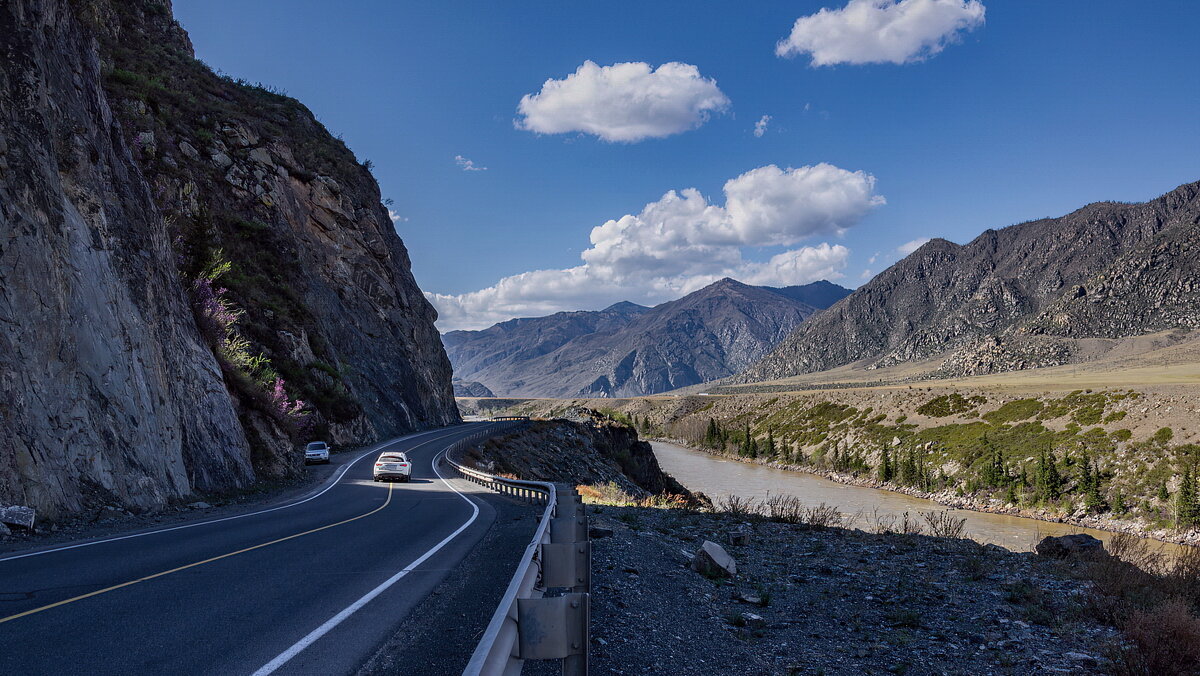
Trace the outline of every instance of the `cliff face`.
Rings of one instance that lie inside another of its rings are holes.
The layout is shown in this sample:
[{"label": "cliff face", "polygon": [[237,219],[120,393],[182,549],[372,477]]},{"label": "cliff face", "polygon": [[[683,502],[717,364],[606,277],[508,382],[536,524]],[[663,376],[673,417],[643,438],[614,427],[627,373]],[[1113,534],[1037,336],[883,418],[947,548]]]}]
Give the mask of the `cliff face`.
[{"label": "cliff face", "polygon": [[964,246],[938,239],[930,242],[812,320],[804,323],[769,355],[738,378],[742,381],[764,380],[818,371],[856,362],[869,367],[881,367],[950,353],[941,371],[946,375],[964,375],[1066,363],[1071,357],[1071,338],[1134,336],[1170,328],[1200,328],[1195,256],[1200,219],[1200,184],[1189,184],[1145,204],[1095,203],[1061,218],[1046,219],[986,232]]},{"label": "cliff face", "polygon": [[[187,36],[172,19],[169,5],[153,0],[114,3],[58,0],[15,0],[0,6],[0,418],[0,502],[29,504],[53,516],[107,503],[145,510],[194,491],[242,487],[260,476],[283,476],[298,470],[297,442],[314,433],[344,444],[458,420],[450,388],[450,369],[433,326],[435,315],[411,276],[407,253],[392,227],[371,174],[295,100],[219,77],[193,58]],[[298,416],[293,400],[308,402]]]}]

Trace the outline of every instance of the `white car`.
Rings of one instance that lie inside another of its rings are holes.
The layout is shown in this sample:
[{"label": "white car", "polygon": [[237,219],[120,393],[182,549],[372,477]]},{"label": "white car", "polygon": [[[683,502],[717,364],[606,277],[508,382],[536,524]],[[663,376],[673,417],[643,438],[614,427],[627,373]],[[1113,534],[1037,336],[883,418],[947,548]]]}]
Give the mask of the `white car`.
[{"label": "white car", "polygon": [[321,463],[328,464],[330,461],[330,447],[324,442],[319,441],[309,443],[305,450],[305,463]]},{"label": "white car", "polygon": [[404,453],[394,452],[384,452],[376,460],[373,473],[374,481],[389,480],[399,480],[405,482],[410,481],[412,464]]}]

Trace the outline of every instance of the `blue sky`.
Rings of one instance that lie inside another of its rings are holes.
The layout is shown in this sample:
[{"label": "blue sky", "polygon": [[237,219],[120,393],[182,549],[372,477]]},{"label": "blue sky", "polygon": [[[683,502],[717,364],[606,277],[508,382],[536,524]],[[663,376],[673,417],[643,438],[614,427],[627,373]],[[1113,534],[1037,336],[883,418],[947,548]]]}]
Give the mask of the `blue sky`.
[{"label": "blue sky", "polygon": [[[860,0],[853,17],[842,0],[783,2],[440,3],[294,0],[287,3],[175,0],[176,16],[193,38],[198,58],[228,74],[276,86],[301,100],[362,159],[367,159],[400,220],[395,226],[411,252],[415,277],[443,313],[442,330],[565,309],[595,309],[624,298],[647,304],[669,299],[727,273],[760,283],[802,282],[822,275],[852,288],[899,258],[898,246],[932,236],[965,243],[985,229],[1065,213],[1096,199],[1141,201],[1200,178],[1200,88],[1194,74],[1200,59],[1200,12],[1190,0],[1138,3],[1110,1]],[[682,108],[647,121],[666,137],[611,141],[572,116],[599,115],[602,129],[641,113],[620,107],[629,90],[584,87],[622,62],[649,64],[632,86],[665,88]],[[886,24],[902,18],[907,29],[932,31],[925,43],[890,44]],[[565,80],[589,60],[597,70],[579,76],[553,100],[542,83]],[[667,81],[663,63],[695,67]],[[542,93],[527,116],[518,113],[523,96]],[[777,56],[775,45],[792,35],[793,55]],[[588,241],[593,229],[630,214],[598,235],[601,247]],[[831,10],[791,32],[796,21],[825,8]],[[552,126],[593,130],[538,134]],[[763,115],[771,116],[761,137],[753,129]],[[487,170],[466,171],[457,156]]]}]

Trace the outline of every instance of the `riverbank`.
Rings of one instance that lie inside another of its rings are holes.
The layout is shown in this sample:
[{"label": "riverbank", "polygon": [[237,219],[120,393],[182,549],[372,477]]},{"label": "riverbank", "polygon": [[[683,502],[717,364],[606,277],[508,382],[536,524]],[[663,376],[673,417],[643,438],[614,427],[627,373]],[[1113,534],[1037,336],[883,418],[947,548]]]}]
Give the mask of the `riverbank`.
[{"label": "riverbank", "polygon": [[690,445],[685,439],[663,438],[651,438],[651,441],[671,444],[695,452],[730,461],[734,461],[782,470],[813,475],[845,485],[892,492],[931,501],[946,507],[990,514],[996,514],[1031,519],[1048,523],[1066,524],[1114,533],[1121,533],[1172,544],[1196,547],[1200,545],[1200,530],[1195,529],[1185,532],[1149,528],[1143,523],[1100,515],[1075,515],[1047,510],[1022,508],[993,498],[983,499],[957,495],[949,490],[930,492],[889,482],[885,483],[869,476],[858,476],[809,465],[799,465],[758,458],[748,458]]},{"label": "riverbank", "polygon": [[[1134,536],[1115,535],[1106,553],[1096,541],[1082,536],[1047,543],[1037,555],[964,539],[962,513],[930,512],[873,532],[851,527],[852,518],[834,507],[813,507],[780,493],[754,504],[724,496],[714,502],[676,500],[665,494],[624,493],[614,480],[597,485],[581,480],[580,492],[588,506],[592,538],[591,665],[598,674],[813,674],[1098,674],[1183,676],[1200,667],[1200,556],[1165,557]],[[502,438],[496,451],[533,473],[519,478],[544,480],[566,468],[593,468],[623,449],[557,442],[543,430],[530,428]],[[738,481],[740,465],[702,468],[721,483]],[[814,478],[842,490],[861,490]],[[754,467],[755,472],[785,474],[774,469]],[[698,455],[712,465],[722,461]]]},{"label": "riverbank", "polygon": [[[1108,672],[1111,647],[1121,645],[1119,632],[1088,615],[1085,604],[1091,585],[1064,572],[1064,563],[962,540],[913,535],[878,535],[845,528],[823,528],[683,510],[598,505],[591,508],[593,525],[613,530],[613,536],[593,541],[592,666],[598,674],[848,674],[1083,674]],[[690,556],[706,540],[721,544],[735,560],[738,574],[731,578],[707,578],[688,567]],[[730,532],[746,532],[744,544],[730,545]]]}]

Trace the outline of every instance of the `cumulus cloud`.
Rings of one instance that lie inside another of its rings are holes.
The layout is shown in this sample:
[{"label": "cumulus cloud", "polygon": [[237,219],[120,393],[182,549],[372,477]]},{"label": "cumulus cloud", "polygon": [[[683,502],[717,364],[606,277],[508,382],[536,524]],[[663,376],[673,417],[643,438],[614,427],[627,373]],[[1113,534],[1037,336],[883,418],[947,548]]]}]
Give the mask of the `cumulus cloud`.
[{"label": "cumulus cloud", "polygon": [[461,295],[426,294],[440,312],[439,329],[479,328],[518,316],[536,316],[564,310],[598,308],[624,299],[650,305],[678,297],[727,276],[752,284],[784,286],[841,277],[850,252],[844,245],[827,243],[788,249],[760,262],[743,256],[743,248],[762,246],[792,247],[813,236],[840,233],[859,222],[870,210],[886,202],[874,192],[875,177],[860,171],[849,171],[825,164],[796,168],[758,167],[726,182],[724,204],[713,204],[694,188],[668,192],[636,214],[628,214],[595,227],[590,234],[591,246],[581,254],[582,264],[568,269],[532,271],[504,278],[491,287]]},{"label": "cumulus cloud", "polygon": [[409,219],[401,215],[392,209],[388,209],[387,213],[390,220],[395,224],[402,222],[408,221]]},{"label": "cumulus cloud", "polygon": [[486,171],[488,167],[478,166],[471,160],[456,154],[455,159],[456,164],[465,171]]},{"label": "cumulus cloud", "polygon": [[754,136],[760,138],[764,135],[772,118],[770,115],[763,115],[755,124],[753,132]]},{"label": "cumulus cloud", "polygon": [[926,243],[930,241],[930,238],[920,238],[908,242],[896,248],[898,249],[895,250],[903,256],[906,256],[914,252]]},{"label": "cumulus cloud", "polygon": [[782,57],[809,54],[814,65],[885,63],[902,64],[923,60],[939,53],[949,44],[958,40],[962,34],[983,25],[985,18],[985,6],[978,0],[851,0],[844,8],[833,10],[824,8],[815,14],[801,17],[795,23],[790,34],[776,45],[776,54]]},{"label": "cumulus cloud", "polygon": [[666,137],[699,127],[714,113],[726,110],[731,103],[713,79],[703,77],[696,66],[677,62],[666,63],[655,69],[645,62],[620,63],[609,66],[600,66],[590,60],[584,62],[574,73],[561,80],[548,79],[537,94],[526,94],[519,102],[516,126],[521,129],[547,134],[580,132],[594,135],[609,142],[637,142],[645,139]]}]

